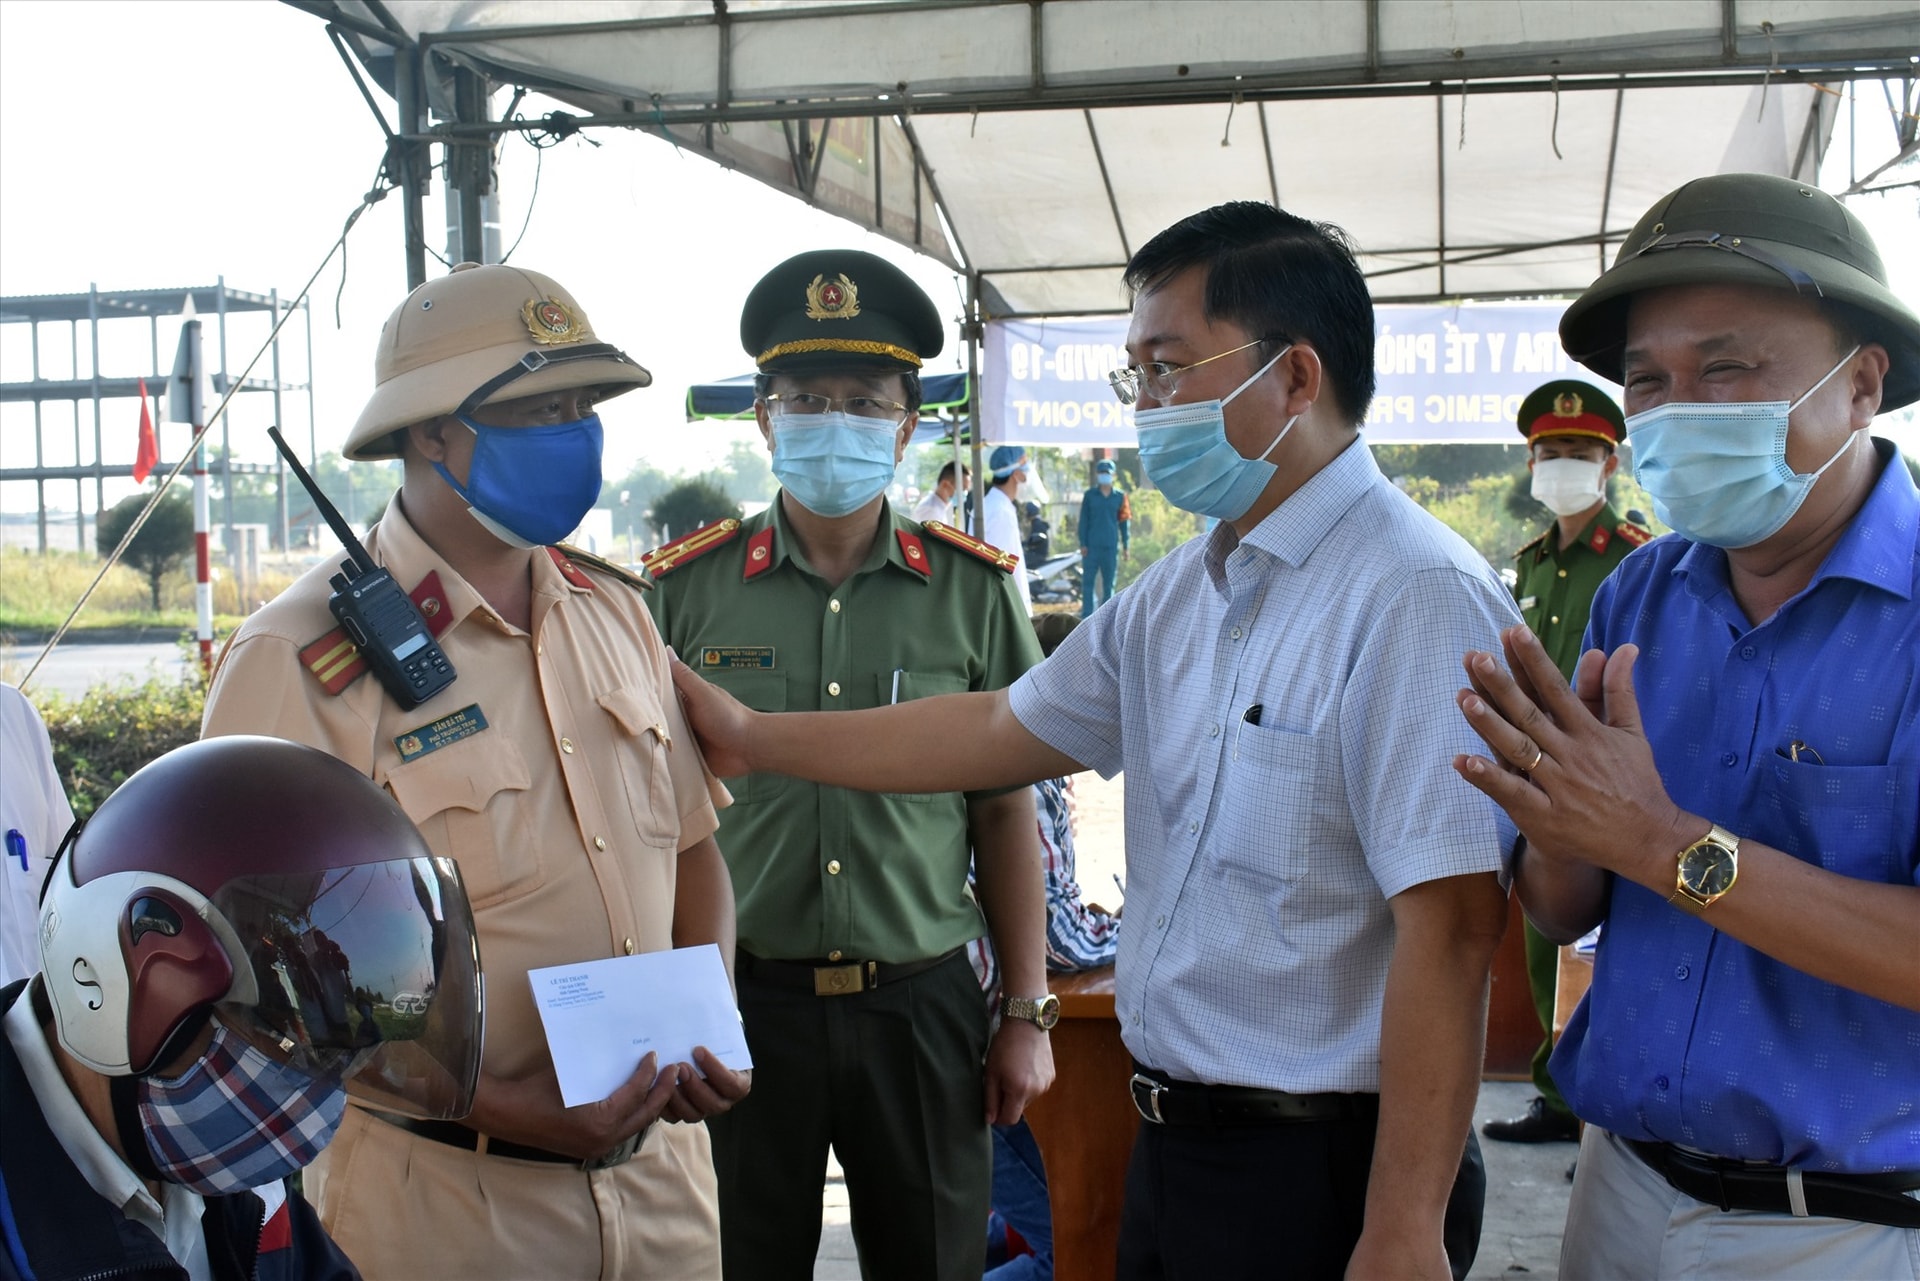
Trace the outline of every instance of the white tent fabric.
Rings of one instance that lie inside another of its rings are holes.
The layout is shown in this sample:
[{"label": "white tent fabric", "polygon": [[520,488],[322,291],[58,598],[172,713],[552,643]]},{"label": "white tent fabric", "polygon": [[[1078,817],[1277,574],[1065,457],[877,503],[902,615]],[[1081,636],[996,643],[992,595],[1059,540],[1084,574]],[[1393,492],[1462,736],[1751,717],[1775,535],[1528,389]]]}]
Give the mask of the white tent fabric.
[{"label": "white tent fabric", "polygon": [[457,135],[496,127],[454,111],[450,68],[539,89],[607,123],[647,129],[949,263],[975,279],[986,315],[1094,314],[1125,309],[1119,267],[1151,235],[1186,213],[1229,198],[1269,199],[1352,233],[1380,300],[1565,294],[1585,286],[1649,202],[1691,176],[1752,169],[1812,179],[1849,78],[1911,74],[1920,31],[1917,0],[1180,0],[730,0],[291,0],[338,23],[381,83],[392,86],[396,49],[423,69],[428,101]]}]

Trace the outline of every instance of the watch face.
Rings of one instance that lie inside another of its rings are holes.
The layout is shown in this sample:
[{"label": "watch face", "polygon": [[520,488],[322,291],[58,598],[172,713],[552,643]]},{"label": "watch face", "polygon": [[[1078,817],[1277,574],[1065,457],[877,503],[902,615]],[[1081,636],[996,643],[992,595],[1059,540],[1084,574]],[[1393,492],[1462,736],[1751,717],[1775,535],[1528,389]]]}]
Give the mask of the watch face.
[{"label": "watch face", "polygon": [[1683,877],[1688,889],[1704,899],[1725,893],[1731,886],[1734,880],[1736,864],[1733,852],[1715,843],[1705,842],[1690,849],[1683,864]]},{"label": "watch face", "polygon": [[1060,1015],[1060,1002],[1057,996],[1050,994],[1041,999],[1037,1004],[1037,1021],[1042,1030],[1051,1030],[1058,1022]]}]

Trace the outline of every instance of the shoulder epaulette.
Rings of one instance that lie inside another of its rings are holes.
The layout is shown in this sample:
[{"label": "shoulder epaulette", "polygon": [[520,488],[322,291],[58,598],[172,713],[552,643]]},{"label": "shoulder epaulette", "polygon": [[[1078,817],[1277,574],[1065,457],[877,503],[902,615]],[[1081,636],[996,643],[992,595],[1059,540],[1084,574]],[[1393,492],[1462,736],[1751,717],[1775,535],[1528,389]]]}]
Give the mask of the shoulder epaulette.
[{"label": "shoulder epaulette", "polygon": [[654,579],[659,579],[672,570],[737,537],[742,523],[735,518],[726,518],[659,547],[643,559],[643,570]]},{"label": "shoulder epaulette", "polygon": [[1524,544],[1513,553],[1513,558],[1518,559],[1528,552],[1540,546],[1554,530],[1550,527],[1535,538]]},{"label": "shoulder epaulette", "polygon": [[1629,521],[1622,521],[1616,528],[1616,532],[1623,540],[1636,547],[1643,545],[1652,540],[1654,536],[1651,531]]},{"label": "shoulder epaulette", "polygon": [[[568,572],[569,562],[594,568],[640,590],[647,591],[655,590],[652,582],[620,565],[571,545],[561,544],[548,548],[564,576]],[[591,586],[583,574],[576,585]]]},{"label": "shoulder epaulette", "polygon": [[[299,651],[300,662],[318,679],[329,694],[339,695],[367,670],[367,663],[342,625],[336,627]],[[429,573],[408,595],[420,610],[430,633],[436,640],[452,623],[451,613],[446,606],[441,582],[436,571]]]},{"label": "shoulder epaulette", "polygon": [[965,551],[1006,573],[1012,573],[1019,563],[1016,553],[997,548],[941,522],[928,522],[922,527],[928,535]]}]

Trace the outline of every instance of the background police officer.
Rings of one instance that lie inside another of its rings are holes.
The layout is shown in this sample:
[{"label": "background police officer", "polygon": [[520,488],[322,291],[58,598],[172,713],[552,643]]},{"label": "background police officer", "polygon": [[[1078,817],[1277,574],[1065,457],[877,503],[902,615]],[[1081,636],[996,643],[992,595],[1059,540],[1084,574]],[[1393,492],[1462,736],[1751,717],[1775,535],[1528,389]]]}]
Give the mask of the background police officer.
[{"label": "background police officer", "polygon": [[[1559,380],[1542,385],[1524,399],[1517,418],[1518,431],[1528,440],[1532,496],[1555,514],[1555,523],[1514,554],[1518,575],[1515,588],[1522,616],[1565,676],[1570,678],[1579,654],[1593,596],[1602,581],[1627,554],[1650,538],[1648,531],[1619,517],[1606,499],[1606,486],[1618,467],[1616,449],[1625,428],[1620,410],[1602,390],[1577,380]],[[1481,1131],[1490,1139],[1531,1143],[1578,1139],[1578,1124],[1547,1071],[1555,997],[1558,948],[1524,922],[1529,985],[1544,1036],[1530,1067],[1539,1093],[1522,1116],[1488,1122]]]},{"label": "background police officer", "polygon": [[[1081,578],[1083,599],[1081,617],[1085,617],[1113,595],[1118,556],[1126,554],[1129,545],[1131,512],[1127,494],[1116,486],[1116,467],[1112,459],[1101,459],[1095,465],[1095,484],[1084,492],[1076,529],[1082,555]],[[1100,580],[1096,593],[1096,578]]]},{"label": "background police officer", "polygon": [[[728,781],[735,800],[720,830],[738,901],[739,1000],[757,1067],[748,1104],[713,1126],[728,1276],[810,1278],[817,1249],[828,1146],[844,1168],[863,1274],[875,1278],[979,1278],[984,1258],[990,1160],[987,1122],[1011,1123],[1052,1078],[1044,952],[1044,890],[1031,789],[883,796],[757,773]],[[1011,577],[1015,557],[935,522],[924,527],[892,512],[884,496],[917,419],[921,358],[940,352],[944,329],[932,302],[903,272],[869,253],[823,250],[778,265],[749,294],[740,336],[758,366],[756,413],[781,489],[770,509],[746,522],[723,521],[660,549],[646,563],[659,588],[648,598],[663,635],[684,659],[755,708],[809,710],[866,708],[951,692],[1002,689],[1040,658]],[[989,1012],[964,949],[990,926],[1008,997],[989,1048]],[[978,904],[966,889],[970,848],[978,868]]]}]

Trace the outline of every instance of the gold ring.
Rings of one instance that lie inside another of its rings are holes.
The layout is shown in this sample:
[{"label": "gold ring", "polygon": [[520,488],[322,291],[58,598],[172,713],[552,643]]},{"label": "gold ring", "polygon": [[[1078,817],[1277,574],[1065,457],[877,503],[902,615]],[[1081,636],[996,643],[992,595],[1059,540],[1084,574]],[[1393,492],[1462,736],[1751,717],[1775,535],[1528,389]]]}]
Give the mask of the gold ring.
[{"label": "gold ring", "polygon": [[1537,742],[1535,755],[1531,762],[1521,767],[1522,772],[1530,774],[1541,762],[1544,758],[1544,750]]}]

